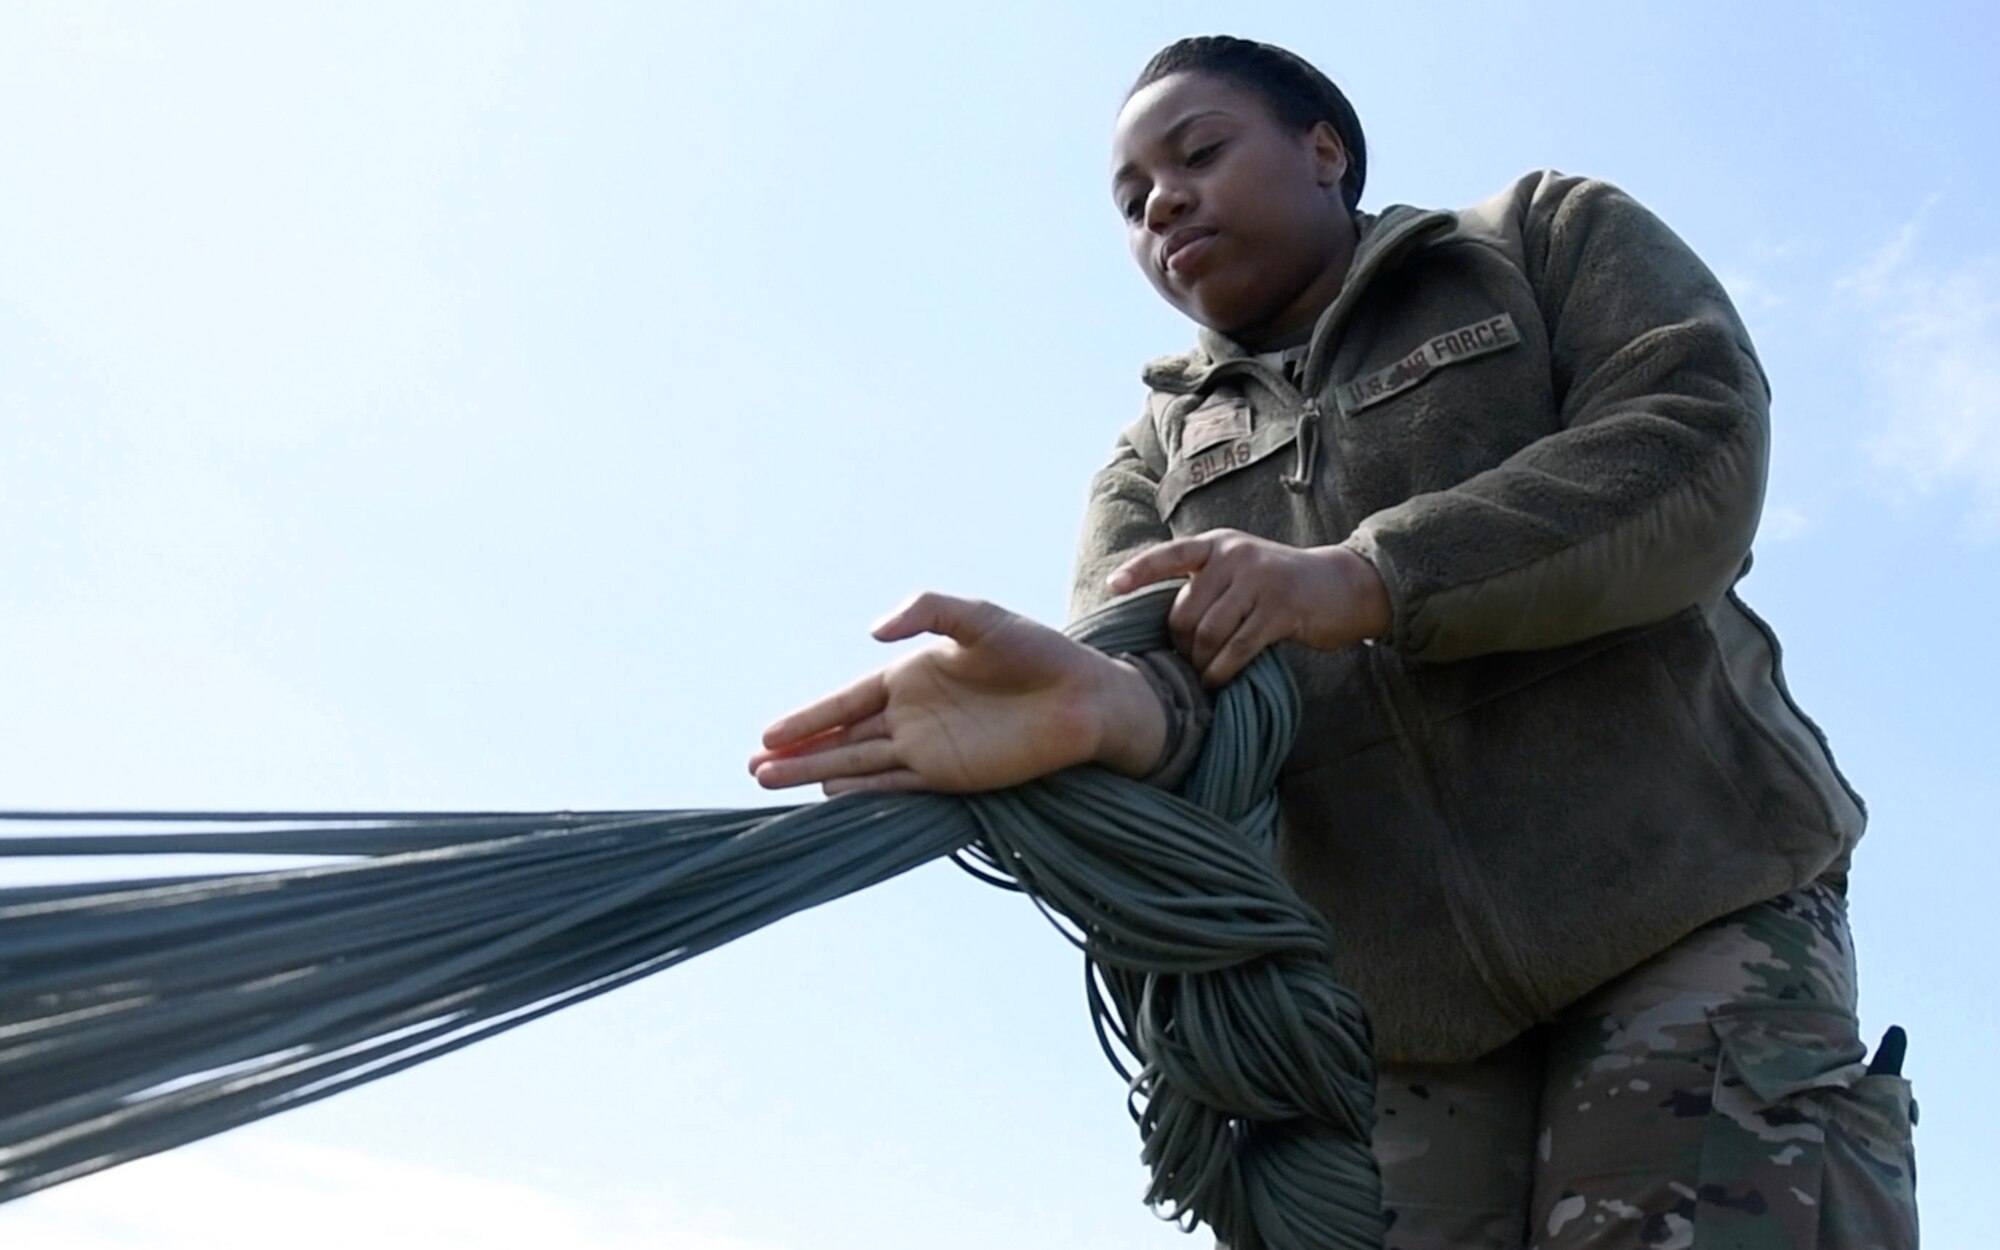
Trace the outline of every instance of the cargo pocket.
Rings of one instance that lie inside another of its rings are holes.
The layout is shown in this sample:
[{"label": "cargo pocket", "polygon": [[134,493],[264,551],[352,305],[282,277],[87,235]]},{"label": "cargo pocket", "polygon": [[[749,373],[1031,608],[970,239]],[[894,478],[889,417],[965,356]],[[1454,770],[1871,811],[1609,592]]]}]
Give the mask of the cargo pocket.
[{"label": "cargo pocket", "polygon": [[1832,1107],[1827,1123],[1826,1174],[1822,1188],[1822,1245],[1830,1247],[1887,1247],[1912,1250],[1918,1245],[1918,1221],[1915,1190],[1916,1176],[1912,1131],[1916,1116],[1910,1083],[1899,1075],[1868,1074],[1860,1078]]},{"label": "cargo pocket", "polygon": [[1765,1244],[1825,1250],[1915,1250],[1917,1241],[1909,1084],[1899,1076],[1868,1074],[1853,1017],[1843,1008],[1811,1003],[1733,1003],[1711,1016],[1720,1047],[1711,1114],[1704,1136],[1691,1245],[1695,1250],[1725,1250]]}]

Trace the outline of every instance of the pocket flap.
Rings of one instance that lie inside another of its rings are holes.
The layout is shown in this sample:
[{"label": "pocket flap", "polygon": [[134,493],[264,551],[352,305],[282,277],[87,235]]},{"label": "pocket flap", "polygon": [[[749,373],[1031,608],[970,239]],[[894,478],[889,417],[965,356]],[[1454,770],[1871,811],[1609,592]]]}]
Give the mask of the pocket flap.
[{"label": "pocket flap", "polygon": [[1850,1087],[1865,1074],[1864,1049],[1853,1014],[1840,1007],[1814,1003],[1767,1002],[1732,1003],[1715,1011],[1711,1022],[1720,1041],[1725,1062],[1761,1105],[1768,1106],[1806,1090]]}]

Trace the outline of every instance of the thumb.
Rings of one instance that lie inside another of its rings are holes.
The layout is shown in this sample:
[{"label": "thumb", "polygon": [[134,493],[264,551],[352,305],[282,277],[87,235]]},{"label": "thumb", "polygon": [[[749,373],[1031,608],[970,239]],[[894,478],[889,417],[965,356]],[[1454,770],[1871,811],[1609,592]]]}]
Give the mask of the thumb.
[{"label": "thumb", "polygon": [[880,642],[900,641],[926,633],[938,634],[964,645],[972,645],[994,628],[1008,613],[992,603],[925,591],[914,597],[874,627],[871,635]]},{"label": "thumb", "polygon": [[1108,578],[1108,586],[1115,593],[1123,594],[1140,587],[1171,578],[1191,575],[1203,568],[1213,554],[1213,541],[1204,535],[1167,541],[1151,548],[1120,565]]}]

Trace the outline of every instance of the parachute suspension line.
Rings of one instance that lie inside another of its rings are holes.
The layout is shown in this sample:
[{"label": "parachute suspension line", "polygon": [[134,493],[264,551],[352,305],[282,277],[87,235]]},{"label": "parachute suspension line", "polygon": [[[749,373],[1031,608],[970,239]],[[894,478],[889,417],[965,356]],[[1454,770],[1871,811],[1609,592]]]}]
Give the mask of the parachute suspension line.
[{"label": "parachute suspension line", "polygon": [[[1088,767],[976,796],[868,795],[768,809],[552,813],[0,813],[0,858],[62,856],[312,855],[314,863],[259,871],[167,872],[140,880],[0,888],[0,1203],[375,1080],[672,966],[785,917],[950,855],[979,878],[1027,893],[1084,952],[1088,1008],[1105,1055],[1125,1079],[1156,1211],[1188,1228],[1206,1224],[1231,1250],[1378,1250],[1384,1236],[1377,1169],[1367,1146],[1373,1119],[1372,1042],[1358,1001],[1332,977],[1330,930],[1271,867],[1277,773],[1295,732],[1298,698],[1282,665],[1267,653],[1220,694],[1203,757],[1177,796]],[[1169,594],[1156,589],[1123,599],[1069,627],[1072,635],[1110,652],[1163,648]]]}]

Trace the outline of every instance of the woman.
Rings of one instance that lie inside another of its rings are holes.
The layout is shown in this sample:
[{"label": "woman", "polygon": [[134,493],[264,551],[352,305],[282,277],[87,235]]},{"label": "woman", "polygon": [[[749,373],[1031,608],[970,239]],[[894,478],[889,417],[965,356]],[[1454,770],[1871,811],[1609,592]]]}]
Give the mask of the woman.
[{"label": "woman", "polygon": [[988,789],[1087,761],[1171,786],[1198,750],[1208,688],[1226,682],[1264,649],[1280,645],[1303,694],[1303,725],[1282,782],[1281,869],[1341,935],[1340,973],[1368,1005],[1378,1038],[1380,1119],[1375,1137],[1395,1246],[1915,1245],[1906,1084],[1862,1065],[1843,890],[1864,811],[1782,684],[1775,639],[1735,596],[1761,505],[1768,436],[1766,384],[1745,332],[1715,278],[1660,221],[1610,185],[1543,173],[1463,212],[1358,211],[1366,164],[1360,123],[1337,88],[1295,55],[1243,40],[1177,42],[1153,58],[1128,96],[1114,131],[1112,193],[1136,260],[1159,294],[1199,325],[1197,348],[1147,367],[1151,398],[1094,481],[1072,605],[1079,613],[1146,584],[1185,577],[1169,618],[1176,654],[1108,658],[990,604],[922,595],[876,629],[885,641],[936,632],[947,639],[773,725],[751,767],[763,785],[852,790]]}]

